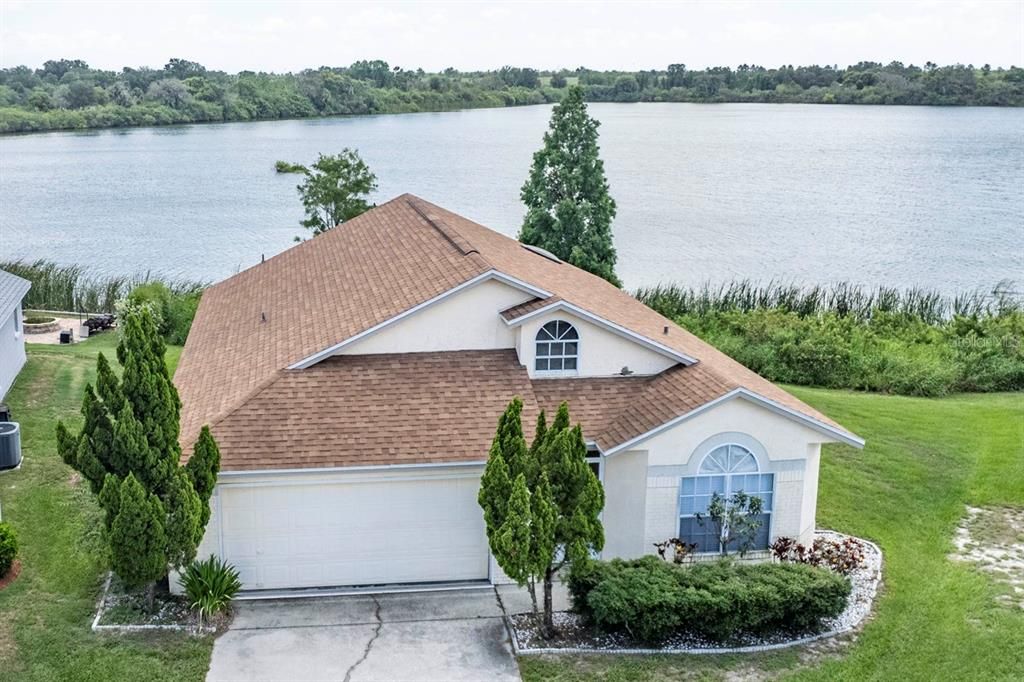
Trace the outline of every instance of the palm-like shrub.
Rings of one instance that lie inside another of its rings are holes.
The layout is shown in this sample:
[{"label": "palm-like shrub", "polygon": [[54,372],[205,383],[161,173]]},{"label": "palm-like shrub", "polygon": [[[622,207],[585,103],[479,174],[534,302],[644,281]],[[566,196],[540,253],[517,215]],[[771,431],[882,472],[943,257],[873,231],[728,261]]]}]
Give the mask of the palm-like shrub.
[{"label": "palm-like shrub", "polygon": [[187,567],[180,580],[191,607],[197,610],[200,616],[200,626],[203,618],[207,619],[227,608],[240,589],[241,585],[238,572],[230,565],[212,554],[208,559],[195,561]]}]

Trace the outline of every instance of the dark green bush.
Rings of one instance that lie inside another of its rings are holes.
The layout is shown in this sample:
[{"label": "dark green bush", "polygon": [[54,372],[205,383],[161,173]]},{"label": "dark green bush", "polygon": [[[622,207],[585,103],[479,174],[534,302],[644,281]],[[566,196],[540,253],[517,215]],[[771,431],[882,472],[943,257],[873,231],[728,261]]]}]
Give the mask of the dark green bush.
[{"label": "dark green bush", "polygon": [[17,535],[11,525],[4,522],[0,522],[0,578],[3,578],[10,570],[17,556],[18,550],[18,542]]},{"label": "dark green bush", "polygon": [[849,580],[826,570],[800,564],[738,564],[726,561],[685,566],[674,565],[652,556],[634,560],[591,561],[574,563],[568,582],[574,610],[604,630],[623,631],[642,641],[659,642],[677,632],[686,632],[724,641],[740,633],[801,632],[817,627],[822,619],[838,615],[845,607],[851,588]]}]

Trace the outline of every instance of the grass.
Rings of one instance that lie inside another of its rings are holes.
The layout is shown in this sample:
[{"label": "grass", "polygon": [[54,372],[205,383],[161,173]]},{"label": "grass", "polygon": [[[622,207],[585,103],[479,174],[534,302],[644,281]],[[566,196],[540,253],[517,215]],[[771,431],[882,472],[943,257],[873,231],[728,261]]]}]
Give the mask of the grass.
[{"label": "grass", "polygon": [[[616,680],[717,679],[736,674],[815,680],[1018,679],[1024,657],[1024,613],[997,604],[1000,587],[968,565],[947,560],[953,533],[966,505],[1024,505],[1024,397],[1020,394],[971,395],[937,399],[895,397],[793,387],[795,393],[869,440],[863,452],[843,446],[827,446],[822,461],[818,524],[875,540],[886,552],[885,585],[876,616],[854,643],[840,653],[810,655],[803,649],[754,656],[568,657],[523,658],[519,665],[525,680]],[[52,427],[58,418],[76,420],[83,385],[93,378],[97,351],[112,355],[117,336],[106,332],[74,346],[29,345],[29,360],[8,398],[22,427],[25,462],[20,471],[0,475],[0,494],[5,519],[17,527],[22,543],[23,574],[0,595],[0,680],[201,680],[205,675],[213,641],[179,634],[114,636],[93,634],[89,628],[105,564],[97,534],[98,510],[91,495],[58,459]],[[170,347],[167,361],[173,369],[181,348]]]},{"label": "grass", "polygon": [[791,387],[791,391],[867,439],[864,451],[836,445],[827,446],[822,456],[818,524],[875,540],[885,552],[884,586],[875,617],[854,642],[840,652],[813,654],[803,649],[753,656],[663,656],[645,657],[569,656],[519,659],[524,681],[718,679],[739,675],[804,680],[1019,680],[1024,664],[1024,613],[996,602],[1002,587],[970,566],[948,560],[954,532],[966,506],[1024,506],[1024,394],[969,395],[937,399],[896,397]]},{"label": "grass", "polygon": [[[87,487],[76,481],[56,453],[54,427],[57,419],[72,419],[78,427],[78,410],[85,383],[94,379],[96,353],[103,350],[112,360],[117,335],[106,332],[74,346],[28,345],[29,359],[7,399],[22,426],[24,462],[20,470],[0,475],[0,499],[5,519],[17,527],[21,544],[21,576],[0,593],[0,680],[202,680],[208,667],[213,640],[175,633],[136,635],[94,634],[90,629],[105,567],[102,546],[96,531],[99,523],[98,509]],[[174,367],[181,349],[171,347],[167,360]]]}]

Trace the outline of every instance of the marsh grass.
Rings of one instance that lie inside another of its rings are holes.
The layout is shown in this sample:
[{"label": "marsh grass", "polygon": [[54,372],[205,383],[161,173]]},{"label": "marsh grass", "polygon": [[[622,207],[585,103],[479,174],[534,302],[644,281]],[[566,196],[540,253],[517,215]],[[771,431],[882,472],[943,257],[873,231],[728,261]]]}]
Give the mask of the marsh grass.
[{"label": "marsh grass", "polygon": [[200,292],[206,287],[205,283],[182,279],[170,279],[149,271],[132,275],[108,276],[94,274],[86,267],[79,265],[62,265],[46,260],[27,261],[15,260],[0,262],[0,269],[27,279],[32,283],[32,287],[25,299],[24,304],[27,309],[91,313],[113,313],[115,303],[141,284],[161,282],[174,294],[188,294]]},{"label": "marsh grass", "polygon": [[635,292],[634,296],[670,319],[682,315],[698,315],[731,311],[780,310],[804,317],[830,313],[863,321],[870,319],[877,312],[902,314],[932,325],[943,323],[957,316],[972,317],[995,316],[1022,310],[1020,293],[1015,291],[1013,282],[1006,280],[999,283],[989,292],[978,290],[945,296],[934,290],[922,288],[869,287],[843,282],[828,285],[806,286],[778,281],[762,283],[751,280],[738,280],[715,285],[707,283],[697,288],[670,283],[641,288]]}]

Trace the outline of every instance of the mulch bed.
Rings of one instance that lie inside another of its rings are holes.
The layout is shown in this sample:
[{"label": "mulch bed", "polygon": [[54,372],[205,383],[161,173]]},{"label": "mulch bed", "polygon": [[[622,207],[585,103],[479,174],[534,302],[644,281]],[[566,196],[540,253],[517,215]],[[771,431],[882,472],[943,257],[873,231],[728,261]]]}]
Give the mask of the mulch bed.
[{"label": "mulch bed", "polygon": [[21,561],[16,559],[13,563],[10,569],[6,575],[0,578],[0,590],[2,590],[12,583],[19,575],[21,571]]}]

